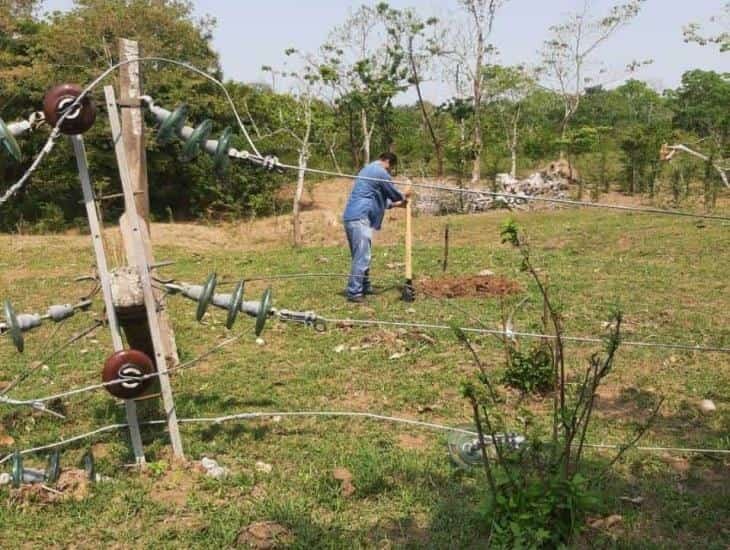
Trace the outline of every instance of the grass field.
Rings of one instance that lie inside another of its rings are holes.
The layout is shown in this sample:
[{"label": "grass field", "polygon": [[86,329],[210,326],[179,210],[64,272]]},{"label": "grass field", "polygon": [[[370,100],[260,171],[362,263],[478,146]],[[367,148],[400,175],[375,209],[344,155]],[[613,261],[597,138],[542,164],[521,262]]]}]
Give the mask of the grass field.
[{"label": "grass field", "polygon": [[[47,502],[0,488],[0,547],[228,547],[246,543],[245,527],[268,520],[281,527],[276,544],[298,548],[408,547],[476,548],[485,546],[489,532],[476,512],[485,487],[482,470],[463,472],[449,464],[443,433],[363,419],[284,418],[220,424],[186,424],[181,429],[188,459],[212,457],[232,471],[220,482],[171,463],[165,431],[157,427],[143,430],[149,468],[141,475],[124,467],[131,459],[125,432],[112,432],[64,449],[63,466],[76,467],[90,444],[106,482],[94,485],[84,498]],[[221,415],[250,411],[364,411],[451,425],[470,422],[469,408],[459,394],[459,383],[474,376],[474,366],[450,332],[330,326],[324,334],[299,325],[272,322],[257,346],[251,320],[242,318],[232,332],[244,338],[172,379],[180,418]],[[626,339],[730,346],[730,226],[719,222],[594,210],[548,210],[514,215],[531,242],[534,263],[547,275],[564,313],[567,335],[600,335],[612,303],[619,302],[626,318]],[[622,521],[608,529],[587,529],[575,542],[576,547],[658,548],[726,548],[730,539],[730,456],[635,451],[630,451],[596,491],[604,498],[593,516],[621,515]],[[730,449],[730,359],[724,354],[621,347],[616,369],[601,392],[595,422],[588,438],[591,443],[621,443],[628,440],[661,396],[667,399],[641,445]],[[236,226],[155,225],[156,259],[177,261],[162,273],[187,282],[202,282],[211,270],[227,281],[259,275],[305,272],[347,272],[349,259],[340,228],[311,216],[305,230],[310,244],[296,251],[286,244],[287,227],[268,220]],[[73,283],[73,278],[90,272],[93,259],[88,235],[0,237],[0,298],[10,297],[19,311],[43,310],[48,304],[70,302],[87,292],[89,283]],[[498,299],[433,299],[422,295],[413,306],[400,301],[396,287],[371,299],[367,305],[347,304],[341,296],[343,280],[322,278],[272,281],[275,307],[314,311],[332,317],[476,324],[476,319],[498,329],[501,305]],[[531,297],[516,319],[516,329],[538,330],[541,308],[536,289],[519,269],[517,252],[499,242],[499,227],[511,214],[499,213],[449,217],[452,241],[448,275],[474,274],[486,268],[519,282],[524,290],[505,305]],[[73,398],[55,407],[69,418],[64,421],[26,409],[0,407],[2,453],[51,441],[124,420],[124,409],[103,390]],[[18,397],[39,396],[98,381],[102,364],[110,349],[108,333],[101,330],[55,356],[11,393]],[[103,314],[99,299],[91,312],[78,315],[57,329],[46,326],[26,335],[26,354],[15,354],[6,338],[0,339],[0,381],[10,381],[25,367]],[[182,360],[190,359],[230,335],[223,326],[224,314],[218,310],[197,325],[192,302],[173,297],[168,300]],[[390,287],[402,282],[402,214],[393,212],[375,247],[373,273],[379,286]],[[415,277],[441,276],[443,218],[416,219]],[[551,398],[529,398],[517,407],[518,394],[506,391],[505,411],[519,432],[519,409],[527,409],[545,421]],[[502,349],[493,337],[474,337],[479,352],[497,377],[502,368]],[[569,365],[579,367],[597,346],[568,345]],[[591,467],[600,468],[612,454],[595,450],[588,453]],[[717,413],[702,416],[696,405],[703,398],[715,401]],[[258,281],[247,286],[246,299],[257,299],[266,284]],[[45,455],[27,457],[26,464],[44,465]],[[637,505],[620,497],[643,498]],[[159,412],[146,404],[148,417]]]}]

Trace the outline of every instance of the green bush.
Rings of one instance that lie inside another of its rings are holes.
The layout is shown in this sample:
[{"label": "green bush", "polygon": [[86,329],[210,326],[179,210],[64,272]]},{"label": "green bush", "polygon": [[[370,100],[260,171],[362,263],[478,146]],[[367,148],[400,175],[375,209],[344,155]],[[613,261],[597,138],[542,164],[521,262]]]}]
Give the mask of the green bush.
[{"label": "green bush", "polygon": [[565,479],[558,475],[541,477],[522,468],[523,477],[519,486],[512,488],[506,476],[499,480],[500,485],[500,493],[494,501],[490,499],[485,500],[481,512],[482,518],[492,524],[490,542],[491,546],[497,548],[559,548],[580,530],[586,511],[597,505],[597,499],[589,488],[588,480],[579,474],[569,479]]},{"label": "green bush", "polygon": [[521,352],[513,346],[509,349],[507,366],[502,379],[502,383],[526,393],[543,393],[554,389],[555,383],[551,350],[542,345],[538,345],[525,352]]}]

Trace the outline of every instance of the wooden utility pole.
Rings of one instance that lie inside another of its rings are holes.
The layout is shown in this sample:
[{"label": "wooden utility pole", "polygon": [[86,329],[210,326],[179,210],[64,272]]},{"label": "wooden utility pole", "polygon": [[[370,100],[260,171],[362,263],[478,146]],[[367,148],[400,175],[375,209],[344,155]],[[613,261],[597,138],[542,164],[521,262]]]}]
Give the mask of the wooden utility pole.
[{"label": "wooden utility pole", "polygon": [[[184,459],[182,444],[179,432],[172,390],[167,369],[180,364],[173,330],[165,308],[162,293],[151,286],[155,263],[150,239],[149,194],[145,146],[143,113],[140,98],[143,94],[141,80],[141,67],[137,61],[120,66],[120,99],[116,98],[112,86],[105,87],[105,93],[119,170],[125,197],[125,212],[119,220],[127,265],[137,271],[144,296],[144,308],[141,303],[120,313],[120,321],[130,346],[145,352],[153,359],[160,374],[159,380],[170,437],[175,457]],[[121,62],[140,57],[138,42],[120,38],[119,45],[119,56]],[[119,106],[122,110],[121,121],[117,111]]]},{"label": "wooden utility pole", "polygon": [[177,420],[177,416],[168,371],[169,362],[161,328],[158,301],[153,292],[151,271],[143,241],[148,238],[141,216],[137,213],[125,149],[121,136],[121,128],[113,86],[104,86],[106,103],[125,201],[125,209],[131,233],[127,242],[133,251],[135,263],[143,295],[144,315],[137,319],[128,318],[127,321],[141,326],[146,319],[153,350],[152,358],[157,368],[170,439],[175,457],[184,460],[184,454]]},{"label": "wooden utility pole", "polygon": [[[121,119],[122,127],[122,138],[129,167],[129,171],[138,213],[149,229],[149,192],[147,171],[143,116],[141,105],[134,105],[142,95],[140,71],[140,65],[137,61],[120,67],[120,88],[121,102],[123,106]],[[119,42],[119,62],[140,58],[138,42],[121,38]]]},{"label": "wooden utility pole", "polygon": [[[142,95],[141,72],[140,63],[134,62],[121,66],[120,97],[118,104],[122,106],[121,123],[121,133],[130,181],[134,194],[134,200],[138,214],[143,222],[141,229],[146,258],[148,266],[153,266],[155,262],[150,240],[149,193],[146,159],[143,112],[139,99]],[[169,366],[176,366],[179,362],[175,336],[167,312],[163,305],[158,316],[165,354]],[[137,266],[133,244],[132,229],[129,217],[126,213],[120,218],[120,226],[127,264],[131,266]],[[140,58],[138,42],[121,38],[119,42],[119,51],[120,61]],[[147,352],[152,352],[148,326],[139,337],[132,336],[131,331],[140,332],[127,323],[124,323],[128,340],[134,340],[140,350]],[[155,289],[155,297],[159,303],[164,304],[161,292]]]}]

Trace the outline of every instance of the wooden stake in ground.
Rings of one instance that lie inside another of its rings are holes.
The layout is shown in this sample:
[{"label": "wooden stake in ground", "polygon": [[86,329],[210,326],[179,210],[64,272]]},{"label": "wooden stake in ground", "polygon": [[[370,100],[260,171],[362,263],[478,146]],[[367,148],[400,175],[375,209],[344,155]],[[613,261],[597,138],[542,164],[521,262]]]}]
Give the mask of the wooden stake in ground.
[{"label": "wooden stake in ground", "polygon": [[444,234],[444,252],[442,266],[442,272],[446,273],[448,263],[449,247],[449,225],[448,221],[445,225]]},{"label": "wooden stake in ground", "polygon": [[[413,196],[406,196],[406,218],[405,241],[405,280],[402,295],[402,300],[408,302],[413,302],[415,299],[415,290],[413,284],[412,257],[412,204]],[[411,190],[410,186],[407,189],[409,193]]]}]

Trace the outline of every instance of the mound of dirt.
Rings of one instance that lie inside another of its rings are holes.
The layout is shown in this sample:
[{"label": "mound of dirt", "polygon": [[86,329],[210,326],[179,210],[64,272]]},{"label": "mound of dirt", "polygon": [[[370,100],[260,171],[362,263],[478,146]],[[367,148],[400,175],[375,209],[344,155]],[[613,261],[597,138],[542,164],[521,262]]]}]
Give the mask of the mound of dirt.
[{"label": "mound of dirt", "polygon": [[416,286],[416,291],[427,297],[445,298],[468,297],[486,297],[503,296],[517,293],[522,290],[518,282],[499,276],[466,276],[462,277],[446,277],[434,279],[426,279],[419,281]]}]

